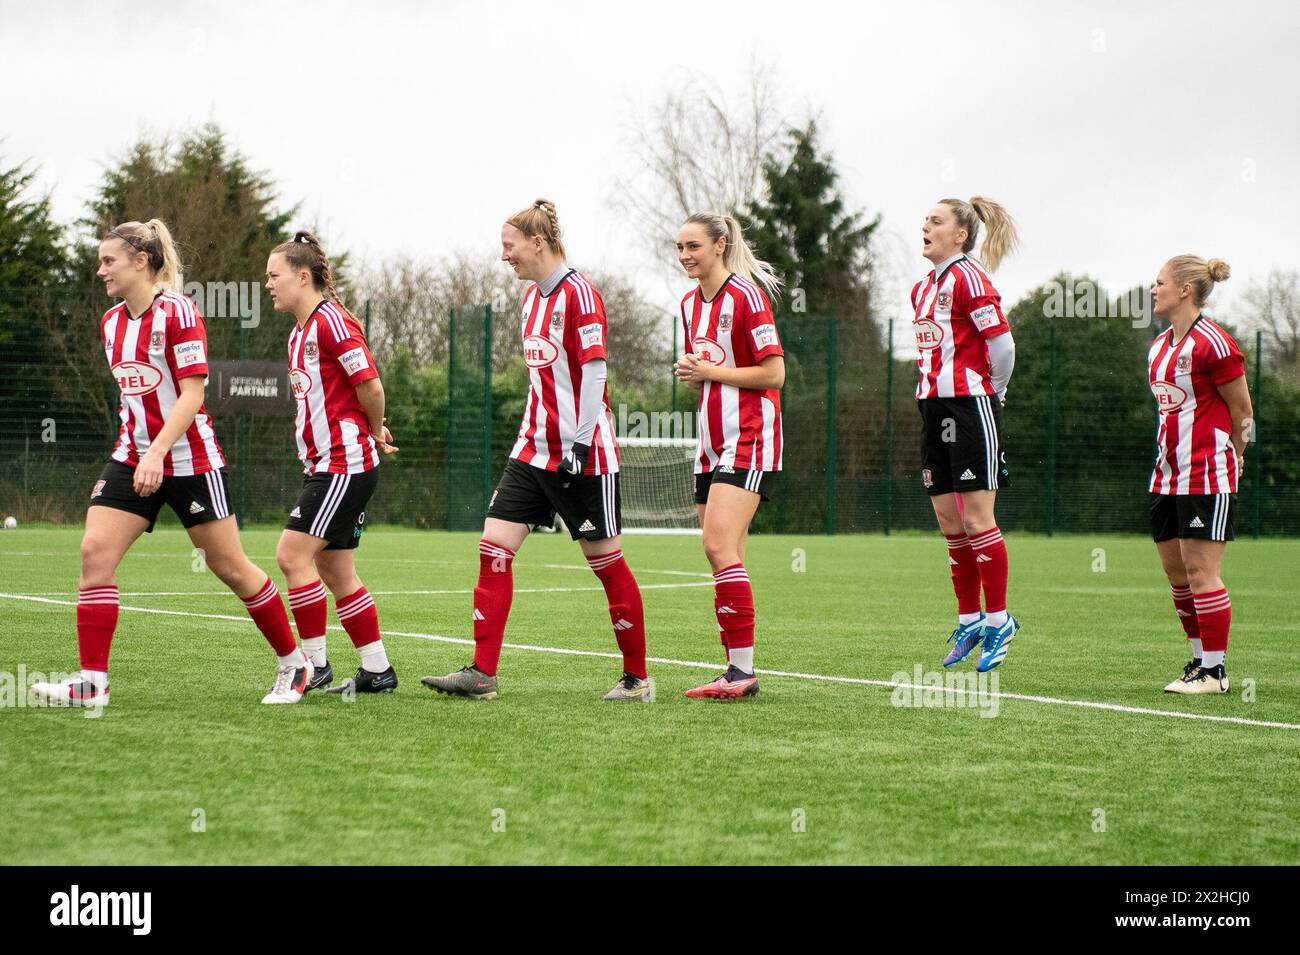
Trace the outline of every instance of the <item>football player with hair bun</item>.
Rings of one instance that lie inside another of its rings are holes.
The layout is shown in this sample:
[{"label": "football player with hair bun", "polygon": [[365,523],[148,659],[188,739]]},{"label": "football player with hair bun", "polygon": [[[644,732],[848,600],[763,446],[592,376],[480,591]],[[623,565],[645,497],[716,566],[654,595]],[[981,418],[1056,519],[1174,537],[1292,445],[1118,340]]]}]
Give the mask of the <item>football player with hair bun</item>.
[{"label": "football player with hair bun", "polygon": [[498,696],[497,668],[513,594],[513,561],[533,525],[551,525],[558,513],[604,587],[616,642],[621,652],[623,674],[603,699],[621,702],[653,702],[655,687],[647,672],[643,606],[638,586],[620,548],[621,509],[619,463],[614,424],[607,399],[607,320],[600,292],[580,273],[568,265],[554,203],[539,198],[504,222],[501,230],[502,258],[527,285],[520,313],[522,346],[529,373],[529,390],[518,438],[490,501],[479,546],[480,569],[473,595],[474,662],[444,676],[425,676],[421,682],[439,693],[487,701]]},{"label": "football player with hair bun", "polygon": [[[997,490],[1010,485],[1002,442],[1002,411],[1015,358],[1014,340],[990,275],[1017,245],[1017,226],[1002,205],[980,196],[969,200],[941,199],[926,215],[922,229],[922,254],[934,267],[912,290],[913,325],[918,351],[919,381],[915,396],[922,419],[921,477],[947,545],[952,584],[957,600],[957,626],[947,641],[953,645],[943,661],[945,667],[956,665],[980,647],[977,670],[984,673],[1001,665],[1021,624],[1007,612],[1008,556],[994,513]],[[986,231],[978,259],[972,256],[983,225]]]},{"label": "football player with hair bun", "polygon": [[1227,541],[1234,540],[1233,520],[1237,487],[1253,425],[1253,414],[1241,349],[1230,335],[1201,311],[1215,285],[1231,275],[1226,261],[1181,254],[1169,260],[1159,272],[1152,290],[1154,314],[1169,321],[1170,327],[1153,342],[1149,352],[1149,381],[1158,409],[1157,453],[1149,488],[1153,538],[1170,586],[1174,604],[1192,653],[1181,676],[1164,687],[1165,691],[1186,694],[1227,693],[1230,687],[1224,663],[1231,618],[1231,603],[1219,571]]},{"label": "football player with hair bun", "polygon": [[108,657],[120,612],[116,570],[128,550],[143,533],[151,532],[164,503],[177,515],[208,568],[238,596],[276,654],[280,667],[302,666],[306,661],[296,642],[280,595],[269,576],[250,561],[243,550],[236,520],[229,506],[225,462],[203,402],[209,359],[204,321],[196,305],[182,294],[182,268],[171,234],[163,221],[127,222],[110,229],[100,244],[97,274],[110,297],[121,299],[99,321],[103,351],[120,390],[120,433],[110,459],[91,491],[81,552],[81,573],[76,618],[82,670],[78,676],[56,683],[33,684],[36,699],[53,705],[102,706],[109,702]]},{"label": "football player with hair bun", "polygon": [[305,229],[273,249],[268,258],[266,285],[276,311],[291,313],[296,319],[288,338],[289,379],[296,402],[295,436],[304,471],[304,487],[289,516],[277,548],[277,561],[289,587],[289,601],[308,660],[304,668],[283,668],[264,702],[292,704],[310,690],[327,686],[334,678],[326,653],[326,587],[334,596],[336,616],[359,653],[360,665],[354,676],[326,693],[387,693],[397,688],[397,678],[381,640],[376,605],[356,573],[353,555],[365,527],[365,509],[378,484],[380,453],[391,454],[398,450],[384,421],[385,398],[379,372],[360,325],[338,298],[329,260],[317,237]]},{"label": "football player with hair bun", "polygon": [[748,529],[760,502],[769,499],[782,464],[783,440],[780,393],[785,377],[784,356],[768,296],[777,294],[782,284],[769,265],[754,256],[735,217],[704,211],[689,216],[675,239],[679,264],[697,284],[681,301],[681,314],[686,352],[675,360],[675,375],[699,389],[694,495],[702,527],[704,551],[713,573],[716,618],[728,666],[722,675],[685,693],[688,698],[733,700],[756,696],[759,689],[754,663],[755,604],[743,556]]}]

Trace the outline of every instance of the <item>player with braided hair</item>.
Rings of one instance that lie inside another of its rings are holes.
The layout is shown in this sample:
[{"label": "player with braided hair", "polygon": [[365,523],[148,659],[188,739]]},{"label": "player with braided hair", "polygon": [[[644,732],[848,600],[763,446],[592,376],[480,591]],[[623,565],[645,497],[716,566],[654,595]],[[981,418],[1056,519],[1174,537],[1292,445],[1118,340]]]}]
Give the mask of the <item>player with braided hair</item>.
[{"label": "player with braided hair", "polygon": [[277,561],[288,583],[290,604],[311,668],[304,681],[302,672],[283,672],[275,690],[276,702],[296,703],[306,691],[332,683],[333,672],[326,655],[326,587],[334,595],[336,615],[361,656],[355,677],[327,691],[378,693],[394,690],[398,682],[381,640],[375,603],[356,573],[353,555],[364,529],[366,507],[377,487],[380,455],[398,451],[384,422],[384,390],[361,326],[339,300],[328,257],[315,235],[305,230],[273,249],[268,259],[266,285],[276,310],[297,318],[288,340],[290,383],[297,404],[295,436],[305,472],[303,490],[288,519],[277,549]]},{"label": "player with braided hair", "polygon": [[508,219],[502,228],[502,257],[527,284],[521,311],[521,337],[531,385],[520,431],[504,472],[490,502],[480,543],[480,572],[473,603],[474,663],[445,676],[424,676],[422,683],[441,693],[478,699],[494,699],[498,694],[497,668],[513,593],[512,562],[533,524],[551,524],[558,512],[605,589],[615,638],[622,654],[623,674],[604,700],[647,703],[654,700],[654,682],[647,675],[643,609],[639,588],[620,550],[619,454],[606,391],[606,314],[600,294],[584,276],[567,265],[554,203],[542,198]]}]

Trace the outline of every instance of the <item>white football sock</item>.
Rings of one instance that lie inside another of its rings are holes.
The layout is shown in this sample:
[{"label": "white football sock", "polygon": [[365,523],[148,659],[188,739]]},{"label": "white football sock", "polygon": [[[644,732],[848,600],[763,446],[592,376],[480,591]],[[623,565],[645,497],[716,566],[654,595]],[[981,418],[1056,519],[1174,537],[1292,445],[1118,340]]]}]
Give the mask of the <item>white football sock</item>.
[{"label": "white football sock", "polygon": [[1201,639],[1199,638],[1189,638],[1189,641],[1193,657],[1199,659],[1203,658],[1203,653]]},{"label": "white football sock", "polygon": [[1000,627],[1006,624],[1008,617],[1008,612],[1004,610],[997,612],[990,612],[986,614],[986,624],[991,627]]},{"label": "white football sock", "polygon": [[104,690],[108,685],[107,672],[81,669],[81,679],[86,682],[90,683],[96,690]]},{"label": "white football sock", "polygon": [[1209,669],[1223,664],[1225,656],[1225,651],[1207,651],[1203,653],[1201,667]]},{"label": "white football sock", "polygon": [[373,673],[381,673],[389,669],[390,665],[382,641],[378,640],[364,646],[359,650],[362,668]]},{"label": "white football sock", "polygon": [[752,646],[743,648],[731,648],[729,654],[729,661],[730,665],[734,666],[747,673],[753,673],[753,660],[754,648]]},{"label": "white football sock", "polygon": [[322,667],[327,663],[326,648],[326,636],[302,639],[302,649],[310,658],[314,666]]},{"label": "white football sock", "polygon": [[306,659],[301,649],[296,647],[291,654],[283,656],[277,656],[278,663],[282,666],[294,666],[295,668],[305,666]]},{"label": "white football sock", "polygon": [[962,614],[958,614],[958,622],[959,626],[965,626],[976,622],[980,620],[983,615],[984,614],[976,612],[978,613]]}]

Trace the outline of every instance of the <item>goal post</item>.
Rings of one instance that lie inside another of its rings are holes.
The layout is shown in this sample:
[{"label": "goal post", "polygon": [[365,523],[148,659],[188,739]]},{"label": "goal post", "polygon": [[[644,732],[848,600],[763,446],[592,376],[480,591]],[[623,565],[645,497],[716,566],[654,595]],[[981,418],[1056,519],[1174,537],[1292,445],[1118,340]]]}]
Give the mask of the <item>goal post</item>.
[{"label": "goal post", "polygon": [[622,533],[701,534],[694,497],[694,462],[697,446],[695,438],[633,438],[619,437],[620,478]]}]

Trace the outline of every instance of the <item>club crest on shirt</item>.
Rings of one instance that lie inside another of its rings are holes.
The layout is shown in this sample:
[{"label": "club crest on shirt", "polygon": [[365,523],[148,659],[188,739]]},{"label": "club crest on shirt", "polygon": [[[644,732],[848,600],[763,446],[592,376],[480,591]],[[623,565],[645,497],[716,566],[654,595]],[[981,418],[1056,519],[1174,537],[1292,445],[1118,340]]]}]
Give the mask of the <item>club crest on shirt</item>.
[{"label": "club crest on shirt", "polygon": [[936,308],[943,310],[950,310],[952,303],[952,297],[950,292],[940,292],[937,297]]},{"label": "club crest on shirt", "polygon": [[1191,371],[1191,366],[1192,356],[1189,354],[1178,356],[1176,363],[1176,372],[1179,374],[1189,374]]},{"label": "club crest on shirt", "polygon": [[318,356],[318,344],[310,341],[305,343],[303,348],[304,358],[308,360],[316,360]]},{"label": "club crest on shirt", "polygon": [[551,314],[550,321],[551,329],[558,330],[563,326],[564,316],[562,310],[556,310]]},{"label": "club crest on shirt", "polygon": [[164,331],[153,331],[150,340],[150,348],[153,350],[161,349],[164,344]]},{"label": "club crest on shirt", "polygon": [[724,314],[719,317],[718,324],[718,331],[721,332],[730,331],[732,324],[732,317],[728,314]]}]

